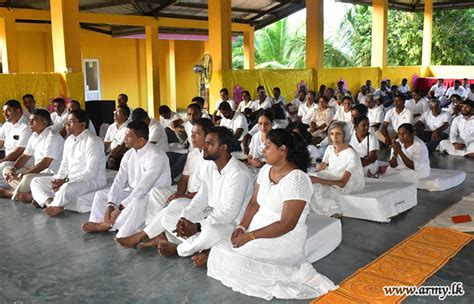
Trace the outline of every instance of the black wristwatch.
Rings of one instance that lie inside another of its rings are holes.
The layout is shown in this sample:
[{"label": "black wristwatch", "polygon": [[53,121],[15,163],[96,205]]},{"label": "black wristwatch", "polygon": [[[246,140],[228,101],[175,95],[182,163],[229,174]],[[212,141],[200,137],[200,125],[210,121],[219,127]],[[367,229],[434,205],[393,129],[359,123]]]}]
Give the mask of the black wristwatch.
[{"label": "black wristwatch", "polygon": [[67,177],[65,178],[64,178],[63,182],[64,180],[64,184],[65,183],[69,182],[71,180]]},{"label": "black wristwatch", "polygon": [[201,232],[201,224],[200,223],[196,223],[198,233],[199,232]]}]

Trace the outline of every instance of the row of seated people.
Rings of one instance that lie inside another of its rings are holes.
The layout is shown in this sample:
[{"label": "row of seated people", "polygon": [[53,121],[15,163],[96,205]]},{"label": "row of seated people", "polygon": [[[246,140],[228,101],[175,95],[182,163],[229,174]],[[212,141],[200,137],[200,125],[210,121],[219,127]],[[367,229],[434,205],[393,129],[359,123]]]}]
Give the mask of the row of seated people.
[{"label": "row of seated people", "polygon": [[[193,148],[190,152],[177,191],[170,190],[171,180],[169,163],[162,149],[157,149],[149,140],[149,127],[145,121],[134,121],[127,125],[124,142],[128,150],[123,157],[119,171],[110,189],[100,191],[95,195],[90,220],[82,226],[86,232],[118,230],[117,239],[121,245],[145,247],[156,245],[161,255],[189,256],[201,252],[192,258],[197,266],[208,265],[208,274],[242,293],[264,297],[299,298],[315,297],[335,287],[331,281],[315,272],[311,265],[302,263],[301,256],[305,238],[305,219],[311,206],[316,212],[337,216],[338,206],[329,200],[336,186],[342,189],[359,188],[363,177],[363,159],[347,144],[347,124],[339,122],[330,124],[329,135],[330,143],[316,174],[310,178],[304,174],[310,162],[307,144],[300,134],[305,131],[293,132],[278,129],[267,131],[263,150],[265,165],[261,168],[255,186],[246,167],[229,154],[235,143],[235,135],[228,128],[214,127],[210,120],[199,118],[189,120],[192,129],[190,138]],[[97,190],[105,186],[105,158],[104,149],[99,139],[87,130],[89,120],[86,111],[74,110],[68,116],[66,128],[70,135],[66,140],[62,162],[55,176],[31,178],[31,197],[37,205],[46,207],[45,213],[53,217],[63,211],[63,206],[81,194]],[[414,131],[410,124],[399,126],[399,140],[392,143],[393,156],[389,164],[395,168],[401,165],[414,172],[419,162],[415,159],[408,161],[408,151],[415,143]],[[46,130],[51,123],[42,109],[37,109],[31,117],[31,127],[40,121]],[[258,282],[258,278],[264,278],[267,273],[277,274],[273,278],[277,281],[274,289],[264,288],[266,282]],[[21,115],[21,106],[17,108],[9,103],[6,113],[15,112],[6,118],[10,124]],[[287,277],[289,268],[297,282],[281,283],[278,278]],[[368,119],[358,118],[362,122],[355,129],[365,129],[368,137]],[[255,275],[253,269],[262,269],[262,275]],[[140,228],[148,218],[148,224],[142,232]],[[192,109],[201,111],[200,107],[190,106],[187,110]],[[48,146],[34,143],[33,148]],[[238,264],[228,264],[229,257]],[[235,229],[236,221],[241,218],[240,225]],[[42,162],[42,158],[35,158],[35,162]],[[294,285],[300,286],[295,293]],[[276,243],[273,238],[281,238]]]}]

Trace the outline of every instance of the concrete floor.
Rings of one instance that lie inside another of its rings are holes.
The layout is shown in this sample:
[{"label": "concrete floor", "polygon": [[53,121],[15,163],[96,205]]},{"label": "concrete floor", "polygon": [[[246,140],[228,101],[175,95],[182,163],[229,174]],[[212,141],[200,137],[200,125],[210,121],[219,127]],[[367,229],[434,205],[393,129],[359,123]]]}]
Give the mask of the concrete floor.
[{"label": "concrete floor", "polygon": [[[80,224],[88,218],[87,214],[66,213],[55,219],[48,218],[36,209],[3,199],[0,203],[0,303],[267,303],[263,300],[249,297],[234,292],[217,281],[207,277],[204,269],[193,269],[190,259],[171,258],[167,259],[157,256],[154,250],[144,251],[122,248],[114,242],[112,234],[88,235],[80,232]],[[347,218],[343,218],[343,240],[341,245],[327,257],[314,264],[316,269],[338,283],[416,231],[419,227],[474,190],[474,161],[462,158],[446,157],[435,154],[432,158],[432,167],[464,170],[467,174],[467,181],[456,188],[443,192],[418,191],[418,206],[384,224]],[[470,243],[444,267],[430,278],[424,285],[446,285],[458,281],[463,282],[466,295],[460,298],[446,298],[445,303],[474,303],[474,243]],[[433,303],[438,301],[433,297],[416,297],[407,299],[406,303]],[[305,303],[308,301],[273,301],[277,303]]]}]

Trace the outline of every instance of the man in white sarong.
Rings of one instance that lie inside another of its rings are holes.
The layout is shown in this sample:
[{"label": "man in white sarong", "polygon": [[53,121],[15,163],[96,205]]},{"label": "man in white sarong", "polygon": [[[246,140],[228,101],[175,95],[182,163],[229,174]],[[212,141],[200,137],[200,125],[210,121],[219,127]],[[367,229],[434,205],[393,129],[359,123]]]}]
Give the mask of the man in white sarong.
[{"label": "man in white sarong", "polygon": [[[58,172],[63,152],[64,140],[60,135],[51,130],[52,121],[50,117],[50,113],[45,109],[38,108],[33,110],[29,120],[31,131],[33,132],[23,153],[15,162],[12,166],[4,168],[3,175],[10,187],[6,189],[0,189],[0,195],[4,197],[10,197],[15,200],[19,200],[23,202],[31,202],[32,200],[30,185],[32,179],[39,176],[49,176]],[[27,167],[28,162],[34,158],[34,165],[30,168]]]},{"label": "man in white sarong", "polygon": [[152,189],[171,186],[171,176],[169,164],[166,154],[148,141],[148,127],[144,121],[134,121],[128,124],[124,142],[129,149],[124,155],[118,172],[110,189],[105,189],[96,193],[88,223],[83,223],[82,228],[85,232],[106,232],[113,228],[118,230],[116,237],[119,242],[121,238],[127,237],[135,233],[144,223],[148,198],[148,194]]},{"label": "man in white sarong", "polygon": [[203,160],[202,149],[206,135],[213,126],[212,120],[201,118],[194,122],[191,138],[194,148],[188,153],[184,170],[176,187],[162,188],[155,188],[150,190],[145,223],[147,226],[142,230],[126,238],[122,238],[119,243],[123,246],[132,248],[136,247],[140,249],[157,246],[160,236],[165,230],[161,223],[164,212],[163,206],[167,205],[166,209],[173,208],[179,211],[185,208],[196,194],[202,183],[200,171],[210,162]]},{"label": "man in white sarong", "polygon": [[31,190],[35,205],[39,207],[46,207],[44,211],[49,216],[53,217],[64,211],[65,205],[76,199],[81,195],[98,190],[106,185],[105,158],[104,150],[102,141],[99,137],[87,130],[89,121],[89,116],[85,110],[76,110],[69,113],[66,128],[70,135],[65,142],[63,155],[61,165],[57,174],[51,177],[38,177],[33,179],[31,183]]},{"label": "man in white sarong", "polygon": [[[12,166],[17,159],[22,155],[26,147],[31,134],[31,130],[28,124],[28,120],[23,115],[21,105],[18,100],[7,100],[3,107],[3,114],[6,121],[2,127],[0,127],[0,148],[5,148],[5,157],[0,160],[0,173],[3,173],[4,168]],[[0,188],[9,188],[8,184],[1,174],[0,177]],[[25,165],[29,166],[32,165],[32,161]]]},{"label": "man in white sarong", "polygon": [[185,257],[204,251],[206,252],[192,257],[195,266],[204,266],[207,259],[207,251],[215,244],[221,240],[229,238],[238,220],[250,199],[253,192],[253,185],[250,173],[245,165],[230,155],[230,147],[233,141],[232,132],[224,127],[216,127],[207,134],[203,148],[203,159],[212,161],[200,172],[202,183],[198,192],[189,204],[184,209],[174,208],[165,208],[161,223],[167,232],[158,243],[158,252],[163,256],[177,255]]}]

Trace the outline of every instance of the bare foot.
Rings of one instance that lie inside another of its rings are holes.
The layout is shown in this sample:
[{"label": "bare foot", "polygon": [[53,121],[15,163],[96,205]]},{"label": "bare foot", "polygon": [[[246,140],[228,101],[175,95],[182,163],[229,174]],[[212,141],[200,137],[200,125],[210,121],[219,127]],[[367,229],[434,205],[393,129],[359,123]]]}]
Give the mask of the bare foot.
[{"label": "bare foot", "polygon": [[159,242],[157,248],[159,254],[164,257],[168,257],[179,254],[177,252],[177,245],[170,242],[166,240],[161,240],[161,239],[157,242]]},{"label": "bare foot", "polygon": [[160,240],[164,240],[167,241],[167,239],[165,234],[164,232],[159,235],[147,241],[139,243],[137,246],[138,249],[145,249],[151,247],[157,247],[159,243]]},{"label": "bare foot", "polygon": [[40,205],[34,200],[32,200],[31,205],[33,208],[45,208]]},{"label": "bare foot", "polygon": [[13,190],[0,188],[0,197],[5,198],[11,198],[13,194]]},{"label": "bare foot", "polygon": [[115,239],[121,246],[129,248],[133,248],[137,246],[138,244],[142,244],[140,242],[148,238],[147,234],[142,230],[130,236],[121,238],[117,238]]},{"label": "bare foot", "polygon": [[197,268],[201,268],[206,266],[210,251],[208,250],[206,250],[192,257],[193,265]]},{"label": "bare foot", "polygon": [[86,222],[81,225],[81,229],[85,232],[87,233],[104,232],[108,231],[110,228],[110,226],[108,224],[104,223]]},{"label": "bare foot", "polygon": [[33,198],[31,192],[18,192],[14,198],[15,199],[21,201],[21,202],[26,203],[32,202]]},{"label": "bare foot", "polygon": [[44,213],[49,216],[51,217],[55,217],[56,216],[64,211],[64,207],[59,206],[57,207],[53,206],[49,206],[44,209]]},{"label": "bare foot", "polygon": [[330,216],[333,218],[340,219],[342,219],[343,215],[342,217],[342,214],[337,213]]}]

